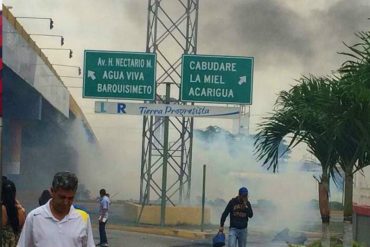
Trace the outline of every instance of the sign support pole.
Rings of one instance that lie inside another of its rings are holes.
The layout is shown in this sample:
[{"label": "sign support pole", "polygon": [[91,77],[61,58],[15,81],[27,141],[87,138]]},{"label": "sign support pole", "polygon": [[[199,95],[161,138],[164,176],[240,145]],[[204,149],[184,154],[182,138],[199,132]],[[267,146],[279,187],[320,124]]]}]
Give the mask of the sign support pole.
[{"label": "sign support pole", "polygon": [[206,191],[206,166],[204,163],[203,168],[203,179],[202,196],[202,207],[201,224],[201,232],[205,231],[204,230],[204,221],[205,207]]},{"label": "sign support pole", "polygon": [[[160,224],[162,227],[165,226],[166,200],[167,200],[167,172],[168,158],[169,152],[168,148],[169,130],[169,117],[165,117],[164,122],[164,139],[163,154],[163,158],[162,179],[162,184],[161,205],[161,219]],[[166,104],[170,104],[170,83],[166,83],[166,99],[165,97]]]}]

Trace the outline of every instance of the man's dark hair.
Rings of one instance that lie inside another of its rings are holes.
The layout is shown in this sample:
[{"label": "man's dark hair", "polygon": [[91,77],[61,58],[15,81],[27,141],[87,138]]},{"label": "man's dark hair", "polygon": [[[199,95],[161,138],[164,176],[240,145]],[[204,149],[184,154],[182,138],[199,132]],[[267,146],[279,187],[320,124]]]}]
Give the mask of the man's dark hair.
[{"label": "man's dark hair", "polygon": [[52,198],[51,194],[49,190],[44,190],[41,195],[39,199],[39,205],[41,206],[45,204]]},{"label": "man's dark hair", "polygon": [[101,189],[100,191],[100,195],[106,195],[107,194],[105,189]]},{"label": "man's dark hair", "polygon": [[55,174],[52,184],[52,189],[55,190],[61,189],[66,190],[71,190],[75,192],[77,191],[78,184],[78,180],[77,176],[73,173],[65,171],[66,172],[59,172]]}]

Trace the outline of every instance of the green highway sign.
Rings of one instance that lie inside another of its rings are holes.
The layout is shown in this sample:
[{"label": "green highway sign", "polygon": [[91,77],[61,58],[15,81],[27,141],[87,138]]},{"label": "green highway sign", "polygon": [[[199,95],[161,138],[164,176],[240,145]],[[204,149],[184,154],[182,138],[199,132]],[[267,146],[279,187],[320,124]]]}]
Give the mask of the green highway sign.
[{"label": "green highway sign", "polygon": [[85,50],[84,55],[83,95],[86,98],[111,98],[120,99],[143,100],[154,100],[156,92],[156,54],[152,53],[125,52],[117,51],[107,51]]},{"label": "green highway sign", "polygon": [[204,55],[183,55],[182,60],[181,93],[180,91],[181,101],[188,102],[223,103],[226,104],[252,104],[253,70],[254,61],[253,57],[222,56]]}]

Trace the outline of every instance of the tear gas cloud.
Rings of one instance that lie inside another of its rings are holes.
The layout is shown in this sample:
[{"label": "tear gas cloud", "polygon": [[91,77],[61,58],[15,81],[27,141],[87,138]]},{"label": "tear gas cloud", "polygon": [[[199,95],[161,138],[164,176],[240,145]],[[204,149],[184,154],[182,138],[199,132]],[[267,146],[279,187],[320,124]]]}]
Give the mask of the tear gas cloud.
[{"label": "tear gas cloud", "polygon": [[[234,136],[230,138],[231,134],[221,129],[211,138],[205,139],[200,132],[196,132],[196,140],[194,145],[193,184],[193,196],[196,201],[201,198],[202,165],[207,164],[207,200],[212,209],[212,222],[218,224],[220,215],[229,199],[236,196],[239,188],[245,185],[249,190],[249,197],[256,210],[255,218],[251,221],[253,226],[266,227],[277,230],[286,227],[293,229],[299,229],[308,222],[320,222],[321,218],[317,207],[311,202],[318,199],[318,188],[317,181],[312,177],[320,174],[320,168],[309,164],[310,170],[304,168],[305,160],[291,160],[288,154],[279,161],[279,172],[275,174],[266,170],[253,154],[253,136]],[[331,199],[340,198],[341,194],[333,185],[331,191]]]},{"label": "tear gas cloud", "polygon": [[[248,187],[251,202],[256,208],[255,218],[251,222],[257,227],[266,227],[276,230],[286,227],[293,229],[298,229],[308,222],[320,222],[319,212],[311,200],[318,200],[318,185],[312,175],[319,175],[321,169],[313,167],[312,171],[303,168],[304,160],[298,161],[292,161],[289,157],[289,153],[281,159],[279,173],[275,174],[269,171],[258,162],[253,154],[253,136],[235,136],[220,128],[215,127],[216,132],[212,133],[210,138],[204,136],[205,131],[195,130],[193,155],[192,190],[191,201],[193,205],[200,205],[202,182],[202,170],[203,164],[207,164],[206,201],[211,210],[212,223],[218,224],[220,216],[229,199],[236,196],[239,188],[243,186]],[[91,157],[89,146],[82,142],[78,144],[80,154],[88,154],[87,156],[80,155],[79,176],[81,181],[95,196],[100,187],[104,187],[112,194],[120,193],[114,199],[133,200],[138,200],[139,191],[141,140],[139,132],[136,139],[131,139],[130,149],[117,145],[121,138],[125,138],[125,131],[119,135],[109,137],[110,143],[100,142],[100,151]],[[332,185],[331,198],[341,198],[341,193]],[[73,134],[74,139],[80,139],[77,134]]]}]

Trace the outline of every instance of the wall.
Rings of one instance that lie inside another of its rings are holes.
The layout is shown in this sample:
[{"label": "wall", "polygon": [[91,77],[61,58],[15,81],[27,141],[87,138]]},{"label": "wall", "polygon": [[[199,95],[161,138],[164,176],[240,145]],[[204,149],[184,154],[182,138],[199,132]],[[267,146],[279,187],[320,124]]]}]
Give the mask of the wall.
[{"label": "wall", "polygon": [[[174,207],[169,205],[166,209],[166,225],[200,225],[201,221],[201,207],[186,207],[178,206]],[[158,225],[160,224],[160,205],[155,205],[151,206],[145,206],[141,218],[140,223]],[[128,203],[123,206],[131,209],[126,211],[124,208],[124,213],[129,212],[123,217],[130,221],[134,220],[135,215],[139,216],[141,208],[141,205]],[[210,224],[210,209],[206,207],[205,212],[205,224]],[[137,212],[134,214],[131,212]]]},{"label": "wall", "polygon": [[353,235],[355,240],[361,243],[364,243],[370,246],[370,234],[369,236],[370,230],[370,167],[366,167],[363,172],[359,172],[355,175],[354,184],[354,196],[353,203],[354,201],[353,214]]}]

